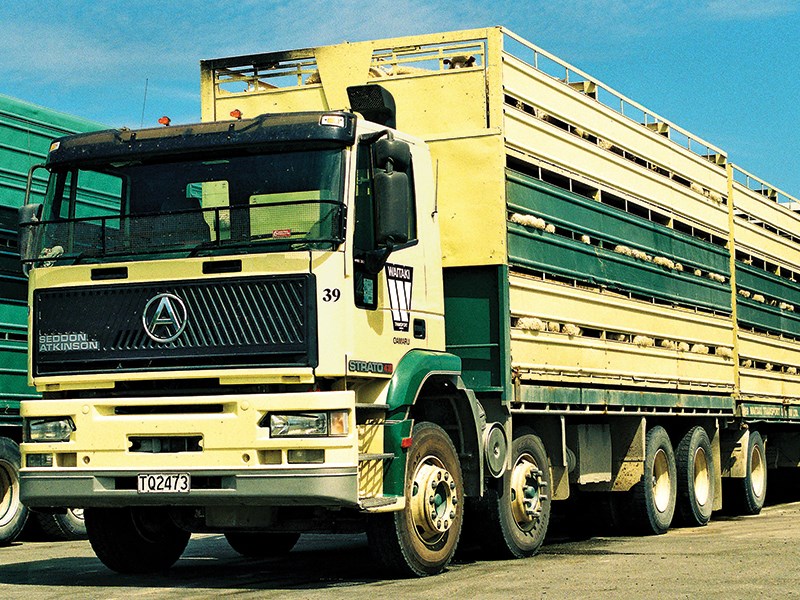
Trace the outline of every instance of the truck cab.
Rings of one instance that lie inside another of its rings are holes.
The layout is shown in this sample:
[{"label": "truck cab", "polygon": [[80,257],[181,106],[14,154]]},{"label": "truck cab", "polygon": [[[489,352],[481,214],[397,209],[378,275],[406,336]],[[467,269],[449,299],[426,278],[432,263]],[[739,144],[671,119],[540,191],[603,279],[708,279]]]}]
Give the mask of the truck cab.
[{"label": "truck cab", "polygon": [[[122,129],[70,136],[53,142],[46,162],[50,180],[45,200],[20,210],[20,250],[30,275],[31,339],[30,376],[44,399],[24,405],[25,431],[21,476],[24,501],[34,507],[62,506],[66,501],[85,508],[94,545],[118,548],[100,557],[118,571],[146,570],[176,560],[191,531],[225,531],[234,547],[248,554],[279,539],[290,548],[301,531],[319,529],[320,513],[340,510],[358,520],[364,513],[402,510],[406,505],[403,439],[409,440],[413,419],[408,410],[425,387],[453,396],[460,382],[458,358],[445,353],[441,258],[431,159],[425,143],[349,111],[311,111],[134,131]],[[119,551],[120,518],[129,531],[161,524],[157,547],[174,548],[167,552]],[[418,477],[452,476],[439,460]],[[438,540],[452,527],[430,525]],[[253,530],[267,531],[269,536],[255,543]],[[465,408],[474,426],[478,421],[476,408]]]}]

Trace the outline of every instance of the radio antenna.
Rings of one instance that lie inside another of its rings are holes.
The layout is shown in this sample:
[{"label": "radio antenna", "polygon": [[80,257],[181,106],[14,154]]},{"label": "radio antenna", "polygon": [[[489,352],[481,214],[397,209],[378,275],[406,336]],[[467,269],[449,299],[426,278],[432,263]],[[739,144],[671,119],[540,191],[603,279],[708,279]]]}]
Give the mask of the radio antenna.
[{"label": "radio antenna", "polygon": [[147,96],[148,84],[149,78],[145,79],[144,93],[142,110],[141,117],[140,128],[142,128],[144,124],[144,119],[145,111]]}]

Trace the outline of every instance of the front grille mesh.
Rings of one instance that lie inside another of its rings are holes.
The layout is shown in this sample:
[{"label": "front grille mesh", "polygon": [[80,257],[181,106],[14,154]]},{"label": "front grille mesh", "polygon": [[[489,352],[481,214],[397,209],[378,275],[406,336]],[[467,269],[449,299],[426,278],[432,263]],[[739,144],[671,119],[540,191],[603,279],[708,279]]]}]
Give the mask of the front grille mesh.
[{"label": "front grille mesh", "polygon": [[[257,284],[235,284],[165,290],[184,298],[192,318],[188,320],[185,333],[171,344],[179,348],[208,348],[235,347],[254,344],[262,345],[301,344],[305,342],[304,317],[300,312],[304,302],[302,281],[284,281],[275,283],[261,282]],[[129,350],[159,348],[163,346],[148,337],[140,323],[135,323],[132,327],[119,331],[108,347],[113,350]],[[133,310],[139,307],[129,306]]]},{"label": "front grille mesh", "polygon": [[[313,279],[311,275],[297,276],[147,284],[120,285],[44,290],[37,292],[34,300],[36,340],[52,340],[54,336],[72,335],[86,341],[86,347],[34,344],[35,369],[40,374],[118,370],[165,369],[178,367],[257,366],[284,364],[315,366],[316,354]],[[167,293],[177,297],[185,304],[187,316],[185,329],[174,341],[164,342],[155,341],[146,333],[143,321],[145,306],[153,297]]]}]

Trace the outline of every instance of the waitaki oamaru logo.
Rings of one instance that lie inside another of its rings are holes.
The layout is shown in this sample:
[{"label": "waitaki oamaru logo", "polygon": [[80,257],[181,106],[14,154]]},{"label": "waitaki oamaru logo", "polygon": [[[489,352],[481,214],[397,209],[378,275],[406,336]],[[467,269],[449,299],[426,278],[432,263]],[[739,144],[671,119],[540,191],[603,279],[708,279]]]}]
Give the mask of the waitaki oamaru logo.
[{"label": "waitaki oamaru logo", "polygon": [[387,279],[390,305],[394,331],[409,332],[410,315],[412,296],[413,267],[386,264],[385,268]]},{"label": "waitaki oamaru logo", "polygon": [[182,334],[186,327],[188,314],[184,301],[173,293],[161,293],[150,299],[145,306],[142,318],[144,329],[149,338],[159,343],[167,343],[175,340]]}]

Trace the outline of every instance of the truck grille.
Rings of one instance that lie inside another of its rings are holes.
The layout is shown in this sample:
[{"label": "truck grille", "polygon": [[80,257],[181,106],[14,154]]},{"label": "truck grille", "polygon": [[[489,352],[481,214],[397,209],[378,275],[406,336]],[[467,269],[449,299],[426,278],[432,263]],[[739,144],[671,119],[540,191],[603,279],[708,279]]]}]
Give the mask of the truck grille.
[{"label": "truck grille", "polygon": [[41,375],[118,371],[163,370],[179,368],[197,368],[273,366],[316,366],[316,313],[313,275],[200,281],[64,288],[37,291],[34,296],[34,374]]}]

